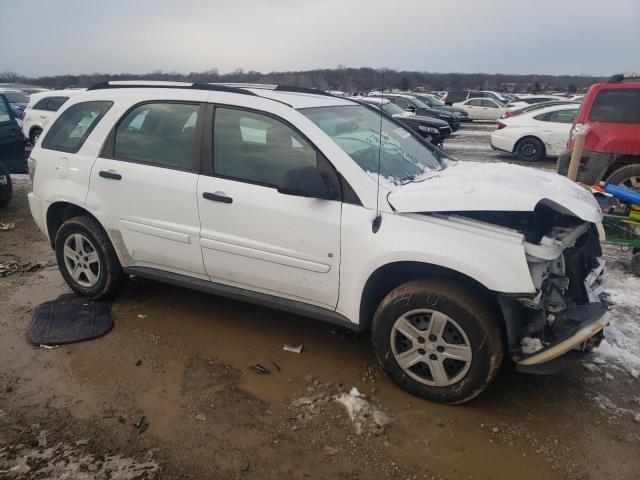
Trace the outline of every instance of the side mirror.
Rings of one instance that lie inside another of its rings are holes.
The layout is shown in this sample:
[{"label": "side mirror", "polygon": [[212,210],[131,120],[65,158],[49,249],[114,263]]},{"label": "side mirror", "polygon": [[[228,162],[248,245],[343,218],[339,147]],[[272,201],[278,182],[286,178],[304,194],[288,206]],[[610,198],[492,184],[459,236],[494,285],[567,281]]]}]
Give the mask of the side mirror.
[{"label": "side mirror", "polygon": [[413,106],[408,106],[406,109],[406,111],[413,112],[415,113],[416,109],[416,107],[412,105]]},{"label": "side mirror", "polygon": [[311,167],[304,167],[290,170],[286,173],[278,186],[277,191],[282,194],[304,197],[330,200],[336,198],[337,193],[333,187],[324,180],[317,168]]}]

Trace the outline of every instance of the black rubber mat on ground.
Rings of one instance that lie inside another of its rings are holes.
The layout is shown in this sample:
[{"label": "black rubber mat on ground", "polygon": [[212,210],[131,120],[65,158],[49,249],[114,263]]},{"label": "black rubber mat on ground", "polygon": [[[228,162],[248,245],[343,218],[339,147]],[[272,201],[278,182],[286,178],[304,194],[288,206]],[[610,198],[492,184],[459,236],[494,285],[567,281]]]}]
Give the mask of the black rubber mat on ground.
[{"label": "black rubber mat on ground", "polygon": [[84,299],[73,293],[60,295],[56,300],[43,303],[36,308],[31,326],[26,336],[28,341],[37,345],[55,345],[76,342],[96,338],[109,332],[113,326],[113,321],[111,315],[111,302]]}]

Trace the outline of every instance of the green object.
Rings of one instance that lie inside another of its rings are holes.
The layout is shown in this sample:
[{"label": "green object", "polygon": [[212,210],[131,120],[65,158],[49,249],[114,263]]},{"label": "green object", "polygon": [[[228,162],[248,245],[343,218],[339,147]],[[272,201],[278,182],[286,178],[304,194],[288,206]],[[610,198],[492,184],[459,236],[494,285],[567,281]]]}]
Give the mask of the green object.
[{"label": "green object", "polygon": [[603,224],[606,235],[606,240],[602,243],[625,246],[633,248],[640,248],[640,220],[627,216],[603,215]]}]

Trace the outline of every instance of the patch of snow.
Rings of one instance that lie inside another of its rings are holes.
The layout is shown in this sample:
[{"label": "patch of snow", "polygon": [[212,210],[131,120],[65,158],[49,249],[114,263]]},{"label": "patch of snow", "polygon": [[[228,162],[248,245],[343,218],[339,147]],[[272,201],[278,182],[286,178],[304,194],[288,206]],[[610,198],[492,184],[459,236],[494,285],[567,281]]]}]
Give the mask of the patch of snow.
[{"label": "patch of snow", "polygon": [[606,288],[612,300],[616,304],[613,309],[611,323],[604,331],[605,339],[594,353],[609,362],[619,365],[635,378],[640,378],[640,279],[620,269],[611,268],[607,270]]},{"label": "patch of snow", "polygon": [[521,340],[522,353],[527,354],[532,354],[542,349],[543,345],[540,339],[538,338],[527,337],[523,337]]},{"label": "patch of snow", "polygon": [[373,406],[371,402],[354,387],[353,387],[349,393],[343,393],[335,397],[336,402],[343,405],[354,425],[356,434],[360,435],[367,429],[375,434],[382,433],[389,422],[389,418],[385,413]]}]

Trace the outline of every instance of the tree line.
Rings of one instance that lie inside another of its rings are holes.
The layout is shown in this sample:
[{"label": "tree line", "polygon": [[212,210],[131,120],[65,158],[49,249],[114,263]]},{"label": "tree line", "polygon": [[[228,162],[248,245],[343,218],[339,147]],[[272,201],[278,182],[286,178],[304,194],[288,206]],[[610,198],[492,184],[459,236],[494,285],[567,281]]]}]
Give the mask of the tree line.
[{"label": "tree line", "polygon": [[529,75],[473,73],[442,73],[365,68],[351,68],[340,66],[334,69],[319,69],[304,71],[291,71],[264,73],[239,69],[229,73],[220,73],[215,69],[199,72],[184,73],[156,71],[144,74],[106,74],[100,73],[73,75],[62,75],[30,77],[11,72],[0,73],[0,82],[33,84],[52,89],[58,89],[70,87],[87,87],[97,83],[113,80],[160,80],[167,81],[233,83],[257,83],[276,84],[350,92],[360,92],[385,89],[440,91],[465,90],[491,90],[516,93],[538,93],[550,91],[559,91],[571,93],[585,92],[592,84],[605,80],[601,77],[578,75]]}]

